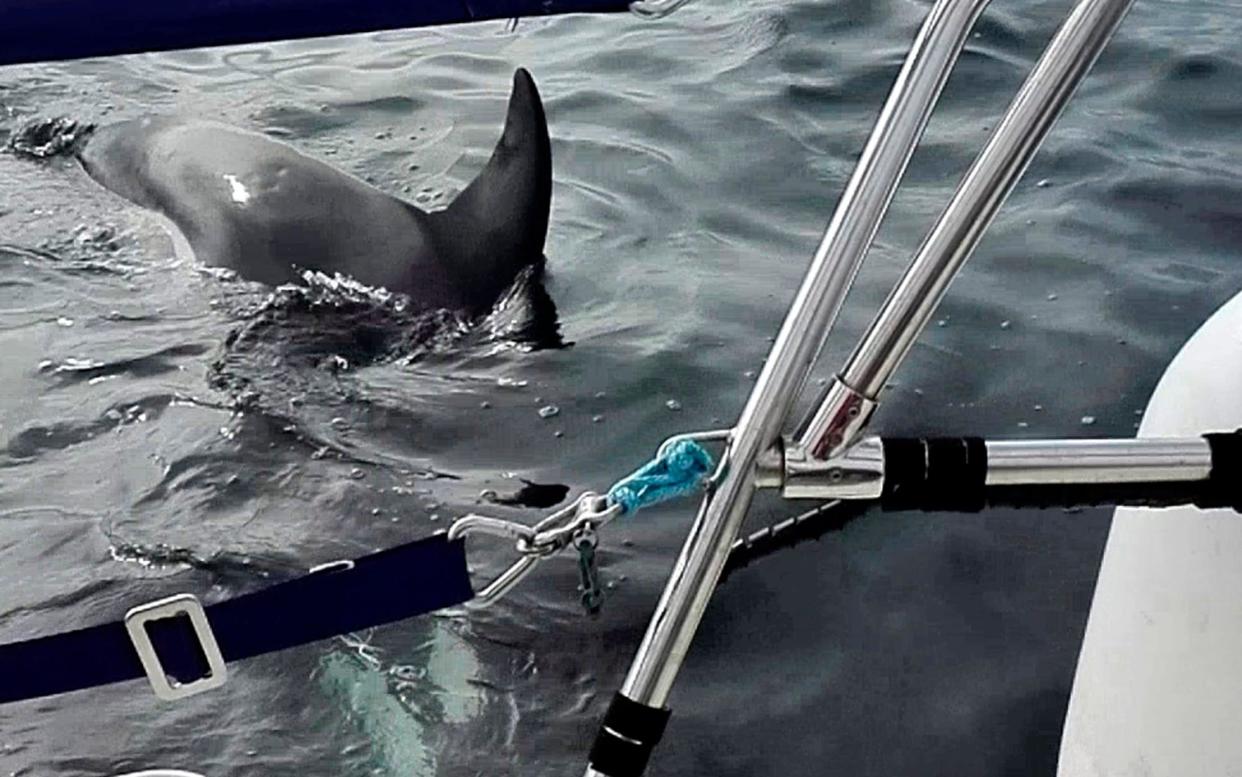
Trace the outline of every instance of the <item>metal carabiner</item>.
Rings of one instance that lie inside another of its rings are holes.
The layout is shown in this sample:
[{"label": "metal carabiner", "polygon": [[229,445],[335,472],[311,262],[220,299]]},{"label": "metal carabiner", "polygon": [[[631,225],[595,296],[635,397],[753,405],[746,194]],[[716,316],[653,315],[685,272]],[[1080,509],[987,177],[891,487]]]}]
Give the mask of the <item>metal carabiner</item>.
[{"label": "metal carabiner", "polygon": [[596,554],[598,539],[594,529],[588,525],[575,533],[572,543],[578,554],[578,560],[580,600],[587,613],[593,615],[599,612],[604,596],[603,588],[600,582]]},{"label": "metal carabiner", "polygon": [[570,542],[575,532],[585,526],[601,526],[620,513],[619,506],[607,506],[603,497],[591,492],[586,492],[573,502],[532,526],[496,518],[474,514],[466,515],[454,522],[448,531],[448,539],[453,542],[475,532],[513,540],[521,557],[482,589],[469,604],[476,607],[486,607],[505,595],[533,571],[539,562],[565,548]]},{"label": "metal carabiner", "polygon": [[453,522],[448,531],[448,541],[454,541],[472,533],[479,533],[502,538],[509,538],[515,542],[535,540],[536,530],[531,527],[511,521],[475,514],[468,514]]},{"label": "metal carabiner", "polygon": [[[555,552],[568,546],[576,534],[586,528],[599,529],[621,514],[622,506],[618,504],[609,504],[607,498],[592,492],[586,492],[573,504],[574,518],[558,527],[544,529],[538,532],[530,547],[534,550],[551,549]],[[519,549],[526,550],[524,544],[519,541]]]},{"label": "metal carabiner", "polygon": [[[448,530],[448,541],[454,541],[475,533],[514,540],[515,545],[531,544],[537,536],[533,527],[501,519],[474,514],[469,514],[455,521]],[[531,572],[541,559],[543,554],[518,549],[524,555],[479,592],[470,603],[480,607],[489,605],[507,593]]]},{"label": "metal carabiner", "polygon": [[662,442],[657,450],[656,458],[663,457],[672,446],[679,442],[687,440],[698,442],[708,442],[719,441],[727,443],[731,441],[734,435],[734,429],[729,428],[677,434],[669,437]]}]

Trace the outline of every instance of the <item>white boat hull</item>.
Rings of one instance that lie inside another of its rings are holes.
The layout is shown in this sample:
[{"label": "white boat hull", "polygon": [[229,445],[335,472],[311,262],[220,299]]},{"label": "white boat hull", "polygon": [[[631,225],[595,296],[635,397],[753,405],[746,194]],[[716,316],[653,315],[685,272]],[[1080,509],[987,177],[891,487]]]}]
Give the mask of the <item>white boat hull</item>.
[{"label": "white boat hull", "polygon": [[[1110,531],[1077,668],[1061,744],[1058,777],[1219,777],[1242,774],[1242,517],[1229,510],[1204,510],[1182,507],[1167,509],[1117,508]],[[1190,339],[1169,366],[1151,398],[1138,434],[1145,437],[1191,436],[1242,427],[1242,293],[1225,304]]]}]

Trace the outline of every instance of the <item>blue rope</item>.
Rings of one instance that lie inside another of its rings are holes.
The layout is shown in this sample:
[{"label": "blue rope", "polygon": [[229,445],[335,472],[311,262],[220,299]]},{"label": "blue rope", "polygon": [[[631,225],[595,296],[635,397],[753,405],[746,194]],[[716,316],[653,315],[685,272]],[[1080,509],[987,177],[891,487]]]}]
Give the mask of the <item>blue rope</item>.
[{"label": "blue rope", "polygon": [[607,497],[610,503],[621,505],[623,513],[630,513],[655,504],[692,493],[699,488],[703,480],[713,469],[712,457],[705,448],[693,440],[683,439],[671,444],[665,452],[630,475],[620,480],[609,490]]}]

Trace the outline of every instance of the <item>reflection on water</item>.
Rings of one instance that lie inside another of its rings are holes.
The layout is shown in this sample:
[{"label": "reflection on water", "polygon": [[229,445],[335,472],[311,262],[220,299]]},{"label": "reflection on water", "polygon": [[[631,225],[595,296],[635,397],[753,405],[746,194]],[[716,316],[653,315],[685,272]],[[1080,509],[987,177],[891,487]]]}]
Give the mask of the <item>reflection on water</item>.
[{"label": "reflection on water", "polygon": [[444,744],[442,734],[446,727],[468,723],[480,713],[485,703],[485,690],[475,684],[480,671],[470,644],[433,618],[425,627],[427,638],[404,656],[391,656],[354,634],[341,639],[346,649],[336,648],[322,657],[318,679],[319,685],[366,737],[377,766],[387,773],[410,775],[435,775]]}]

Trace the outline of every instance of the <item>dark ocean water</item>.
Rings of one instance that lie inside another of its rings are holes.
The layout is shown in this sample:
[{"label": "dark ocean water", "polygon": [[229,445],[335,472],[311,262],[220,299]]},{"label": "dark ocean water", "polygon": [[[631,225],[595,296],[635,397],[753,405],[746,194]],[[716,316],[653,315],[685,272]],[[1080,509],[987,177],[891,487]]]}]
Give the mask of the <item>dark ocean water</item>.
[{"label": "dark ocean water", "polygon": [[[0,642],[116,619],[132,604],[187,589],[210,598],[236,595],[315,564],[394,545],[443,527],[487,489],[514,490],[522,479],[600,490],[644,460],[666,435],[733,421],[928,3],[892,0],[826,2],[699,0],[666,20],[572,17],[17,68],[0,69],[0,143],[31,119],[61,115],[99,123],[156,111],[220,120],[267,132],[429,208],[449,200],[480,168],[496,139],[513,68],[530,67],[546,101],[556,158],[548,280],[570,348],[529,352],[480,333],[434,326],[435,338],[399,336],[410,323],[388,309],[344,296],[282,295],[180,262],[157,226],[91,183],[70,160],[0,157]],[[1050,775],[1109,514],[1094,511],[875,516],[733,576],[715,598],[671,701],[675,714],[651,775]],[[1199,323],[1241,287],[1242,3],[1140,2],[1126,21],[898,375],[875,423],[883,432],[1032,436],[1130,435],[1162,368]],[[168,707],[138,682],[0,708],[0,775],[101,775],[145,767],[181,767],[213,775],[577,775],[607,699],[620,683],[692,514],[683,503],[608,527],[601,563],[614,588],[597,619],[579,612],[571,559],[548,564],[502,605],[483,613],[453,612],[239,664],[226,688]],[[1070,4],[996,0],[976,29],[824,357],[821,376],[838,367]],[[472,549],[480,576],[509,561],[501,544]],[[752,512],[752,527],[787,516],[791,508],[765,500]],[[391,335],[381,349],[352,336],[362,325]],[[533,522],[539,511],[492,507],[498,514]]]}]

